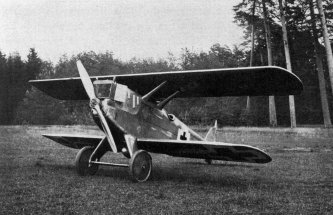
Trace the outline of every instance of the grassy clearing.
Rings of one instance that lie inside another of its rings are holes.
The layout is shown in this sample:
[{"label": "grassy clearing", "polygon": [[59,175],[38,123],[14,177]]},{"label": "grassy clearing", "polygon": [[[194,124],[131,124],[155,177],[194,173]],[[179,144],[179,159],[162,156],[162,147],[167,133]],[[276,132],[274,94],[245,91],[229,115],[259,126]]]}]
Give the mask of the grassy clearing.
[{"label": "grassy clearing", "polygon": [[[273,162],[265,165],[259,165],[216,162],[212,165],[207,165],[201,160],[177,158],[164,155],[153,154],[153,175],[150,181],[143,183],[133,183],[129,180],[127,169],[121,168],[101,168],[96,176],[80,177],[75,173],[74,160],[77,151],[59,145],[40,136],[40,132],[48,132],[51,128],[29,127],[0,127],[0,214],[149,214],[224,214],[240,213],[247,214],[267,213],[276,214],[333,214],[333,145],[326,144],[319,148],[317,141],[307,143],[306,147],[313,150],[308,151],[300,150],[285,150],[295,148],[299,143],[289,143],[281,148],[278,143],[270,147],[262,146],[273,156]],[[104,159],[109,160],[127,162],[121,155],[109,156]],[[83,130],[79,127],[65,129],[73,131]],[[58,132],[62,128],[52,128]]]}]

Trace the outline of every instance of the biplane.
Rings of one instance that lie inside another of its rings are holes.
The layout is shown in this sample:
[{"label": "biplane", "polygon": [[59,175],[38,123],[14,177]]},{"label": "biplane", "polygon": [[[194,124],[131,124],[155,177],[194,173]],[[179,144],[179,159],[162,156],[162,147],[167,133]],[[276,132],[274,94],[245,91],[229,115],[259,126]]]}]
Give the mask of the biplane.
[{"label": "biplane", "polygon": [[[32,85],[52,97],[62,100],[90,100],[90,106],[92,110],[92,116],[97,125],[103,132],[104,136],[65,134],[44,134],[45,137],[71,148],[80,149],[75,160],[76,169],[79,175],[93,175],[97,172],[100,165],[125,167],[129,169],[130,176],[136,182],[144,182],[150,177],[152,170],[152,159],[149,153],[159,153],[178,157],[197,158],[205,160],[209,164],[214,160],[256,163],[267,163],[272,160],[270,156],[260,149],[248,145],[219,142],[214,141],[214,134],[217,128],[217,124],[209,130],[206,136],[202,137],[174,115],[168,113],[164,108],[173,98],[204,97],[243,96],[298,95],[303,89],[302,81],[294,74],[282,68],[273,66],[242,68],[178,71],[150,73],[100,76],[89,76],[81,61],[76,61],[80,77],[53,79],[35,80],[29,81]],[[128,163],[121,163],[102,162],[101,158],[108,152],[121,153],[128,159]]]}]

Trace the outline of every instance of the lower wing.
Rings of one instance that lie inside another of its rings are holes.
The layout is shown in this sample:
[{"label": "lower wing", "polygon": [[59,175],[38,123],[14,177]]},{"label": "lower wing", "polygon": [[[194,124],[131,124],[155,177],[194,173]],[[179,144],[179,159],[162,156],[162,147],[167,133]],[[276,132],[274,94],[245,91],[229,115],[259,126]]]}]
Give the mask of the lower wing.
[{"label": "lower wing", "polygon": [[240,162],[259,163],[267,163],[272,160],[270,156],[261,150],[257,148],[248,145],[227,143],[219,142],[195,141],[184,141],[170,140],[148,139],[137,139],[137,145],[138,149],[142,149],[150,152],[166,154],[179,157],[199,158],[208,159],[230,161]]},{"label": "lower wing", "polygon": [[[270,156],[261,150],[251,146],[240,144],[235,144],[219,142],[195,141],[185,141],[161,139],[139,139],[137,141],[137,148],[145,150],[149,152],[156,153],[166,154],[179,157],[199,158],[208,159],[230,161],[256,163],[267,163],[272,160]],[[90,135],[79,135],[57,134],[43,134],[43,136],[48,138],[65,146],[72,148],[79,149],[86,146],[96,147],[100,141],[104,138],[104,136]]]},{"label": "lower wing", "polygon": [[59,134],[43,134],[43,136],[48,138],[65,146],[76,149],[81,149],[82,147],[89,146],[96,147],[100,141],[104,138],[104,136],[90,135],[83,135]]}]

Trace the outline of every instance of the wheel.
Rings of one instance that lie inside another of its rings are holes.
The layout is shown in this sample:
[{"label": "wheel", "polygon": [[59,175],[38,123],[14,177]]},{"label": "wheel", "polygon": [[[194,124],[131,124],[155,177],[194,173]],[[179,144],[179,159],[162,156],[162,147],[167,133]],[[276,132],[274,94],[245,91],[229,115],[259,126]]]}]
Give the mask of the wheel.
[{"label": "wheel", "polygon": [[212,159],[205,159],[205,162],[210,165],[212,164]]},{"label": "wheel", "polygon": [[142,182],[146,181],[150,177],[152,169],[152,160],[151,156],[145,151],[143,150],[139,150],[135,152],[129,162],[129,167],[130,175],[133,181],[136,182]]},{"label": "wheel", "polygon": [[76,170],[78,174],[83,176],[86,175],[95,175],[98,170],[98,165],[96,164],[91,164],[89,167],[89,159],[94,150],[93,148],[89,147],[86,146],[86,147],[81,148],[77,155],[75,161]]}]

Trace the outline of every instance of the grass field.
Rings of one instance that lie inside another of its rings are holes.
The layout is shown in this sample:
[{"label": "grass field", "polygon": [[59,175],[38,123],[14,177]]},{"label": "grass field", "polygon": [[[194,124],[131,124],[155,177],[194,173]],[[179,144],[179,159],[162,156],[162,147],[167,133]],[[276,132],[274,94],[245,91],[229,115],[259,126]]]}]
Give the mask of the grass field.
[{"label": "grass field", "polygon": [[[207,165],[201,160],[177,158],[164,155],[153,154],[153,174],[152,179],[144,183],[131,183],[126,168],[116,168],[104,167],[94,176],[81,177],[76,174],[74,166],[74,161],[77,151],[62,146],[40,136],[42,132],[70,130],[74,132],[83,131],[81,127],[62,128],[22,127],[0,127],[0,214],[259,214],[333,214],[333,143],[321,143],[315,140],[301,143],[302,148],[298,147],[300,143],[263,144],[258,146],[269,152],[273,159],[271,163],[263,165],[243,164],[220,162],[216,162],[212,165]],[[113,156],[109,155],[105,159],[120,162],[128,161],[120,155]]]}]

